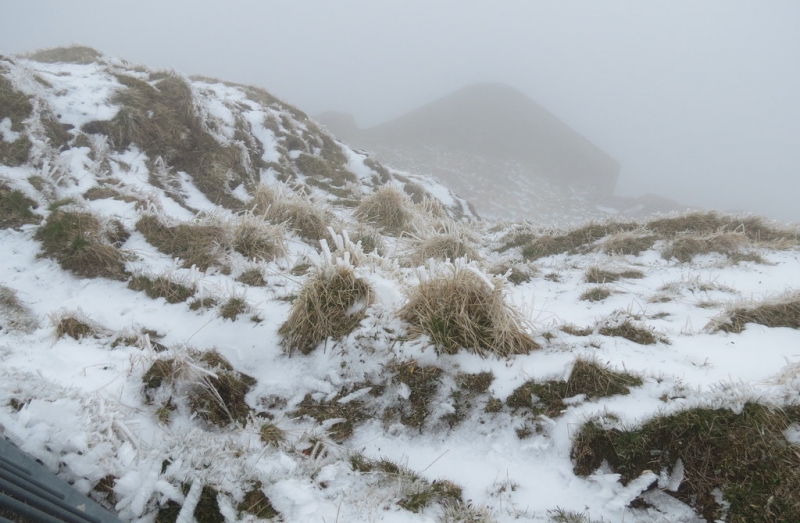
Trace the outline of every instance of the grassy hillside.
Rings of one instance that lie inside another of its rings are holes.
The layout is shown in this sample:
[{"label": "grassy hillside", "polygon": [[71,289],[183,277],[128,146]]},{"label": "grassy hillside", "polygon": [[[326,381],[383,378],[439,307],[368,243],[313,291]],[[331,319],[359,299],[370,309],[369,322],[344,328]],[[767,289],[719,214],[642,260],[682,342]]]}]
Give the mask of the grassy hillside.
[{"label": "grassy hillside", "polygon": [[704,212],[656,216],[641,220],[592,221],[561,229],[479,220],[465,201],[426,177],[397,172],[337,141],[301,112],[258,88],[146,69],[83,47],[0,58],[0,155],[0,433],[127,521],[385,521],[408,522],[791,521],[799,519],[800,445],[800,260],[798,227],[753,217]]}]

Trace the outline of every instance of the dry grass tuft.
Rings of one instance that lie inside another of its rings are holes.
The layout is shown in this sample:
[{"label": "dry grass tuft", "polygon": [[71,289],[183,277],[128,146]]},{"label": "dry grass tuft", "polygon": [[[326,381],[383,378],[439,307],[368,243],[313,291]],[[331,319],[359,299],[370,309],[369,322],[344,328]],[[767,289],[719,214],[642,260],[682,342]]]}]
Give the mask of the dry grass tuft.
[{"label": "dry grass tuft", "polygon": [[192,224],[184,223],[171,226],[162,223],[156,216],[147,214],[142,216],[136,224],[136,230],[142,233],[148,242],[162,252],[183,260],[183,267],[188,268],[194,266],[203,271],[207,270],[211,265],[220,265],[224,253],[222,249],[226,242],[226,231],[221,225],[205,224]]},{"label": "dry grass tuft", "polygon": [[279,329],[284,345],[290,354],[296,350],[304,354],[308,354],[329,337],[339,338],[348,334],[360,323],[371,300],[371,290],[368,284],[356,276],[351,266],[343,265],[329,265],[318,269],[305,283],[293,304],[288,318]]},{"label": "dry grass tuft", "polygon": [[220,306],[219,312],[221,317],[235,322],[239,315],[247,312],[250,308],[246,301],[242,297],[232,296]]},{"label": "dry grass tuft", "polygon": [[599,251],[609,254],[631,255],[638,256],[641,252],[651,249],[658,239],[656,235],[650,234],[646,231],[628,231],[614,234],[606,238],[599,246]]},{"label": "dry grass tuft", "polygon": [[260,438],[265,445],[278,447],[286,441],[286,434],[284,430],[276,426],[275,424],[267,422],[262,425],[259,431]]},{"label": "dry grass tuft", "polygon": [[615,372],[602,366],[597,361],[578,358],[575,362],[569,377],[566,381],[554,380],[539,383],[528,381],[516,389],[506,400],[506,404],[513,409],[523,409],[532,411],[534,415],[542,414],[551,418],[559,416],[567,407],[563,400],[583,394],[589,400],[616,395],[626,395],[630,393],[630,387],[642,386],[643,382],[640,377],[624,372]]},{"label": "dry grass tuft", "polygon": [[409,230],[414,215],[411,204],[405,194],[391,186],[383,186],[371,195],[363,199],[355,211],[355,217],[376,227],[386,233],[396,235]]},{"label": "dry grass tuft", "polygon": [[615,337],[621,337],[633,342],[644,345],[649,345],[659,343],[670,344],[669,340],[664,336],[658,333],[652,328],[639,321],[639,316],[632,315],[623,311],[617,311],[603,320],[598,321],[598,330],[600,335]]},{"label": "dry grass tuft", "polygon": [[744,233],[734,232],[718,232],[705,235],[699,235],[692,233],[679,235],[669,242],[661,252],[662,258],[667,259],[675,258],[681,262],[691,262],[695,256],[714,252],[726,255],[731,255],[738,252],[741,248],[749,243],[748,237]]},{"label": "dry grass tuft", "polygon": [[48,63],[63,63],[88,64],[97,62],[103,55],[94,49],[86,46],[73,45],[71,46],[38,50],[27,55],[26,58],[36,61]]},{"label": "dry grass tuft", "polygon": [[286,255],[285,235],[282,227],[268,224],[249,212],[238,217],[232,225],[232,246],[234,251],[238,252],[247,258],[268,261],[280,258]]},{"label": "dry grass tuft", "polygon": [[424,265],[428,260],[433,259],[444,261],[462,258],[470,260],[480,260],[477,250],[474,246],[474,242],[466,228],[462,227],[455,223],[451,223],[442,227],[439,232],[433,233],[425,236],[415,242],[413,252],[410,257],[410,261],[413,266]]},{"label": "dry grass tuft", "polygon": [[520,285],[529,281],[539,272],[538,269],[530,264],[524,263],[510,263],[512,264],[499,263],[489,268],[489,274],[497,276],[504,276],[511,283],[515,285]]},{"label": "dry grass tuft", "polygon": [[584,281],[587,283],[593,283],[602,284],[615,282],[623,278],[636,279],[644,278],[645,275],[642,271],[633,269],[621,271],[615,271],[604,269],[596,266],[592,266],[586,271],[584,277]]},{"label": "dry grass tuft", "polygon": [[611,296],[612,292],[611,290],[604,286],[594,286],[584,291],[579,297],[580,300],[585,301],[596,302],[604,300],[610,296]]},{"label": "dry grass tuft", "polygon": [[734,304],[726,308],[720,316],[712,320],[706,328],[713,332],[720,331],[739,333],[743,331],[747,323],[754,323],[771,327],[784,327],[796,329],[800,329],[800,291],[790,291],[776,297],[768,298],[760,302]]},{"label": "dry grass tuft", "polygon": [[[746,403],[739,414],[726,409],[695,408],[670,415],[659,415],[636,429],[608,429],[593,420],[585,424],[575,438],[572,453],[575,473],[582,476],[591,474],[605,463],[621,476],[624,485],[647,471],[675,471],[681,466],[683,480],[677,490],[667,493],[692,506],[707,521],[776,522],[800,521],[800,455],[796,446],[787,443],[785,432],[792,424],[800,423],[800,408],[793,406],[779,410],[755,403]],[[717,492],[721,492],[726,508],[720,504]]]},{"label": "dry grass tuft", "polygon": [[143,376],[144,391],[148,404],[160,402],[159,412],[165,410],[173,401],[182,402],[188,398],[188,408],[202,419],[211,424],[222,427],[227,426],[231,423],[246,423],[251,408],[244,401],[245,396],[256,382],[254,378],[239,372],[215,349],[205,352],[192,351],[169,358],[155,360]]},{"label": "dry grass tuft", "polygon": [[256,287],[262,287],[266,286],[266,281],[261,270],[257,268],[254,268],[243,271],[241,275],[235,280],[246,285]]},{"label": "dry grass tuft", "polygon": [[410,323],[415,334],[429,336],[439,353],[452,354],[463,348],[485,357],[491,353],[502,358],[517,354],[525,354],[540,347],[525,330],[523,317],[504,301],[504,279],[497,277],[489,278],[466,264],[447,264],[443,274],[425,278],[410,292],[409,301],[399,313],[401,318]]},{"label": "dry grass tuft", "polygon": [[51,316],[51,320],[55,327],[55,336],[58,339],[68,336],[78,341],[86,336],[97,337],[100,333],[101,328],[80,312],[76,312],[66,313]]},{"label": "dry grass tuft", "polygon": [[340,401],[355,390],[342,389],[331,401],[318,401],[313,399],[311,394],[307,394],[295,410],[290,414],[294,417],[308,416],[320,423],[333,420],[338,420],[328,429],[327,434],[330,439],[338,443],[342,443],[352,435],[356,425],[372,417],[372,411],[368,410],[365,402],[359,399]]},{"label": "dry grass tuft", "polygon": [[29,198],[21,191],[16,189],[12,189],[5,183],[0,180],[0,229],[12,228],[17,229],[22,225],[38,223],[42,219],[31,211],[32,208],[37,208],[38,204],[33,200]]},{"label": "dry grass tuft", "polygon": [[166,276],[160,276],[153,278],[143,275],[133,277],[129,282],[127,287],[133,290],[145,292],[147,296],[153,299],[163,298],[169,303],[173,304],[183,302],[187,300],[194,295],[196,290],[194,285],[186,285],[172,280]]},{"label": "dry grass tuft", "polygon": [[113,244],[119,243],[121,233],[124,237],[127,233],[117,227],[106,227],[92,214],[87,212],[56,210],[50,214],[45,223],[38,228],[34,237],[42,243],[43,256],[55,259],[61,266],[79,276],[88,278],[101,277],[112,279],[123,280],[127,278],[123,255]]},{"label": "dry grass tuft", "polygon": [[297,233],[303,239],[314,242],[327,236],[328,219],[323,208],[306,199],[281,200],[274,205],[268,217],[274,222],[283,223],[290,229]]},{"label": "dry grass tuft", "polygon": [[608,221],[603,223],[591,222],[578,228],[562,233],[541,235],[527,242],[522,245],[522,254],[524,258],[531,260],[553,255],[565,253],[575,253],[586,247],[607,236],[636,229],[640,226],[634,222],[626,222]]}]

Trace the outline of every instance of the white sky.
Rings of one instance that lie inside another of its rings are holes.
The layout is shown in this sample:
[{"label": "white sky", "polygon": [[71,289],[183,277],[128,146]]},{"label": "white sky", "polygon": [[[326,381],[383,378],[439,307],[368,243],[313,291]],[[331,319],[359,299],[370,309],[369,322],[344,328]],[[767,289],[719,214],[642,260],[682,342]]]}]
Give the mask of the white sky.
[{"label": "white sky", "polygon": [[137,63],[259,85],[311,114],[327,110],[350,111],[362,126],[374,125],[478,80],[503,82],[523,91],[620,161],[623,168],[617,193],[635,195],[649,192],[662,194],[686,203],[759,212],[780,219],[800,221],[800,1],[772,1],[563,1],[385,0],[169,1],[26,0],[4,2],[0,22],[0,53],[17,53],[76,42]]}]

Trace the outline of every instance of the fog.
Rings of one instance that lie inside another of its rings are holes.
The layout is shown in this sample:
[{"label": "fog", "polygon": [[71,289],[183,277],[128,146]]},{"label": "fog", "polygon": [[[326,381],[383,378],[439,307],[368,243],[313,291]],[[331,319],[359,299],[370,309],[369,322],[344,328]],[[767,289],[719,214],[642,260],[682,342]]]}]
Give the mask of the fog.
[{"label": "fog", "polygon": [[690,205],[758,212],[780,220],[800,220],[800,1],[631,1],[577,2],[436,0],[242,1],[215,2],[192,0],[118,2],[98,1],[28,0],[4,3],[0,27],[0,53],[10,54],[77,43],[148,66],[260,85],[310,114],[331,110],[350,112],[362,128],[380,123],[472,83],[488,81],[508,84],[526,94],[622,163],[618,195],[660,194]]}]

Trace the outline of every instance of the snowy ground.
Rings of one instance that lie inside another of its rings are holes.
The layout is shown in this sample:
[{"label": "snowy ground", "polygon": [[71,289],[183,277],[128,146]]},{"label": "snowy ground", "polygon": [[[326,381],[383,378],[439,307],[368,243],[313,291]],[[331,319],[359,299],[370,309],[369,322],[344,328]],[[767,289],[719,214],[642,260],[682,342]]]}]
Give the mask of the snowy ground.
[{"label": "snowy ground", "polygon": [[[662,259],[657,246],[634,257],[597,253],[551,256],[535,261],[536,273],[529,282],[507,286],[506,301],[523,312],[541,349],[508,359],[484,358],[466,352],[439,356],[426,338],[407,339],[408,327],[396,316],[419,277],[416,268],[400,266],[407,241],[388,237],[385,257],[356,267],[356,273],[369,283],[375,296],[362,323],[346,338],[327,341],[309,355],[287,355],[278,332],[306,275],[291,272],[304,260],[325,264],[319,247],[288,235],[288,255],[271,262],[254,262],[230,255],[231,274],[187,268],[150,245],[133,227],[142,212],[135,204],[112,199],[85,200],[80,195],[96,184],[97,172],[88,147],[73,147],[54,158],[68,175],[55,186],[58,198],[74,197],[80,208],[120,220],[131,235],[121,248],[131,254],[127,269],[191,282],[206,296],[243,298],[251,309],[232,321],[221,317],[218,307],[191,310],[186,302],[171,304],[128,288],[126,281],[78,278],[41,254],[35,225],[0,230],[0,280],[29,310],[30,328],[12,326],[8,317],[0,316],[0,433],[87,493],[104,478],[113,476],[113,506],[126,521],[151,521],[170,499],[188,508],[178,517],[188,520],[202,484],[215,487],[221,512],[229,522],[242,517],[235,507],[256,480],[285,522],[447,521],[438,503],[415,513],[399,507],[405,486],[354,470],[349,457],[386,458],[411,469],[427,480],[448,479],[463,487],[463,499],[492,521],[549,521],[556,508],[585,514],[595,521],[696,521],[691,509],[668,497],[646,512],[626,507],[653,480],[650,476],[622,487],[613,471],[600,470],[586,478],[575,476],[570,456],[572,437],[589,417],[612,413],[631,426],[655,415],[699,405],[739,408],[749,398],[776,405],[799,401],[800,330],[751,324],[740,334],[712,333],[705,327],[733,301],[758,300],[800,288],[800,251],[760,249],[768,263],[742,262],[732,265],[721,254],[701,255],[688,264]],[[258,380],[246,398],[253,412],[247,422],[215,428],[180,408],[160,421],[156,405],[146,403],[142,378],[156,359],[191,357],[190,350],[217,350],[239,371]],[[430,420],[420,429],[376,418],[357,423],[353,434],[340,443],[327,437],[334,424],[291,415],[308,394],[320,401],[335,399],[342,389],[367,396],[358,383],[385,383],[382,402],[408,398],[408,386],[390,378],[392,362],[412,361],[444,370],[430,408]],[[588,357],[607,367],[640,375],[645,383],[628,394],[590,400],[575,397],[559,417],[530,420],[505,407],[494,414],[483,411],[491,397],[503,401],[525,381],[567,378],[577,357]],[[90,66],[58,66],[70,75],[58,75],[57,65],[29,64],[64,94],[57,102],[62,121],[76,125],[115,114],[105,101],[113,81]],[[141,152],[134,147],[124,154],[109,153],[112,175],[161,204],[161,215],[187,221],[193,216],[149,183]],[[477,396],[465,419],[451,428],[436,419],[454,410],[449,392],[456,374],[487,372],[495,376],[487,393]],[[595,266],[641,270],[645,277],[606,284],[612,296],[598,302],[580,300],[586,269]],[[619,315],[632,317],[667,340],[650,346],[597,333],[597,323]],[[472,223],[483,271],[496,263],[519,260],[519,253],[494,251],[508,228]],[[43,170],[30,164],[17,167],[0,166],[0,177],[40,202],[43,217],[48,202],[27,180]],[[78,339],[54,334],[56,324],[71,313],[95,326],[95,334]],[[182,190],[193,208],[225,214],[192,186],[190,176],[182,176]],[[266,418],[286,432],[281,445],[265,445],[258,433]],[[234,280],[243,269],[261,268],[268,285],[254,288]],[[232,86],[197,86],[229,102],[238,95]],[[342,229],[355,224],[351,209],[333,208]],[[573,336],[558,329],[567,324],[595,329],[587,336]],[[532,422],[538,429],[521,439],[516,430]],[[224,122],[226,105],[206,107]],[[358,154],[350,152],[353,170],[365,169]],[[137,341],[114,344],[125,333]],[[260,127],[265,143],[274,135]],[[197,485],[186,493],[180,485]],[[264,116],[250,114],[255,124]]]}]

